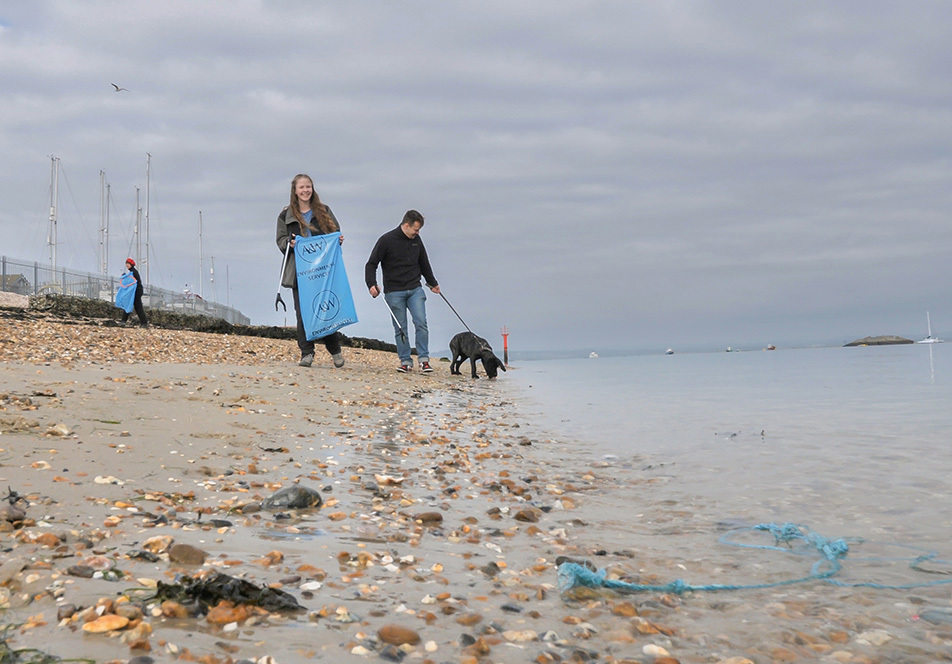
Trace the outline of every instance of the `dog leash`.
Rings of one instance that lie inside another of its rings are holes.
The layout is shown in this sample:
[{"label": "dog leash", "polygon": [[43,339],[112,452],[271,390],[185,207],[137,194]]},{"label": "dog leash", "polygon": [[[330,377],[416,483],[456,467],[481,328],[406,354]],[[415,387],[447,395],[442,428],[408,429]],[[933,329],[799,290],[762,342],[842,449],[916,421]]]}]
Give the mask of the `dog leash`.
[{"label": "dog leash", "polygon": [[442,292],[438,293],[446,303],[461,322],[464,326],[468,332],[472,333],[472,331],[455,309],[451,303],[450,303]]}]

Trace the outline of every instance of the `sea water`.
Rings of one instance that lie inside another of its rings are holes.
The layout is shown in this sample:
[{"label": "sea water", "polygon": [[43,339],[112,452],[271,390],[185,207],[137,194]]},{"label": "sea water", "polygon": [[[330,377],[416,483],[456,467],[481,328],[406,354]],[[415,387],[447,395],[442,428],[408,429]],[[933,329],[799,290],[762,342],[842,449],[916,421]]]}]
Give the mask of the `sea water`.
[{"label": "sea water", "polygon": [[875,538],[912,546],[937,547],[944,559],[952,559],[952,480],[952,344],[878,346],[874,347],[784,349],[769,351],[703,353],[514,362],[502,379],[517,396],[520,412],[546,435],[572,444],[581,464],[598,458],[635,466],[665,477],[664,484],[649,491],[675,505],[698,505],[714,520],[805,524],[824,535]]}]

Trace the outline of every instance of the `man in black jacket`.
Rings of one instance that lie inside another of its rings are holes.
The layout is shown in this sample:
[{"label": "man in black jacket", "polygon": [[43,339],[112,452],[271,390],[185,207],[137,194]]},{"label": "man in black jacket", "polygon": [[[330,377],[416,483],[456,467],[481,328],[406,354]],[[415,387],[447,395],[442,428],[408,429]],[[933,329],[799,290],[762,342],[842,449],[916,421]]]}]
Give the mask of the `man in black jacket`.
[{"label": "man in black jacket", "polygon": [[382,235],[377,241],[365,266],[365,280],[371,296],[375,298],[381,293],[376,281],[377,266],[381,264],[383,275],[383,289],[385,300],[392,313],[396,344],[400,362],[399,371],[405,373],[412,370],[411,349],[407,332],[407,311],[409,311],[415,329],[415,345],[422,372],[430,372],[428,349],[428,332],[425,307],[426,295],[420,283],[421,275],[432,293],[440,294],[440,288],[433,274],[422,239],[419,235],[425,219],[417,210],[409,210],[398,227]]}]

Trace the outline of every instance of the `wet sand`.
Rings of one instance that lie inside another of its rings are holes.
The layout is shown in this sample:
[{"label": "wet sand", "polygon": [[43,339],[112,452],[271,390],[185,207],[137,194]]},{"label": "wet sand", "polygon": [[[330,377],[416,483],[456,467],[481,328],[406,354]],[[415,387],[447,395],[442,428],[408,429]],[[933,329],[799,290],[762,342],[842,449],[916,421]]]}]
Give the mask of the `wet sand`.
[{"label": "wet sand", "polygon": [[[630,582],[663,583],[679,578],[716,583],[744,583],[736,551],[717,550],[710,534],[718,529],[712,507],[665,493],[669,469],[594,458],[572,441],[550,440],[519,415],[518,397],[506,383],[449,375],[448,363],[436,362],[434,374],[396,374],[393,354],[347,348],[345,368],[335,370],[323,352],[312,369],[298,368],[294,342],[160,330],[118,329],[48,320],[0,319],[0,485],[23,497],[6,501],[24,511],[20,519],[0,519],[0,613],[6,649],[39,649],[56,657],[105,661],[302,662],[306,661],[513,662],[851,662],[938,661],[949,651],[947,625],[922,622],[908,627],[916,606],[943,602],[948,590],[884,593],[811,586],[727,594],[649,594],[563,598],[557,590],[556,558],[565,555],[586,559]],[[297,612],[274,612],[225,606],[207,616],[147,599],[158,582],[171,584],[217,571],[291,594],[303,608]],[[264,510],[260,503],[278,490],[296,486],[318,490],[325,500],[321,508]],[[787,578],[803,570],[794,562],[744,555],[759,575]],[[85,630],[100,614],[124,616],[132,622],[99,634]],[[192,546],[204,560],[192,562],[173,545]]]}]

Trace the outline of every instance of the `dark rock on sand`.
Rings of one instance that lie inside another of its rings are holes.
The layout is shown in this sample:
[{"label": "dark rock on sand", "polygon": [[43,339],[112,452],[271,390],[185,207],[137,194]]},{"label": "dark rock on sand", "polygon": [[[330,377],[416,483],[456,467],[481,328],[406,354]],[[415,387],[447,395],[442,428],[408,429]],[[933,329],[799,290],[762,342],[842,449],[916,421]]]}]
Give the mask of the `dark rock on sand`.
[{"label": "dark rock on sand", "polygon": [[321,507],[323,503],[323,499],[318,491],[305,487],[296,486],[282,489],[276,492],[262,502],[261,507],[266,510],[285,509],[303,509],[317,507]]}]

